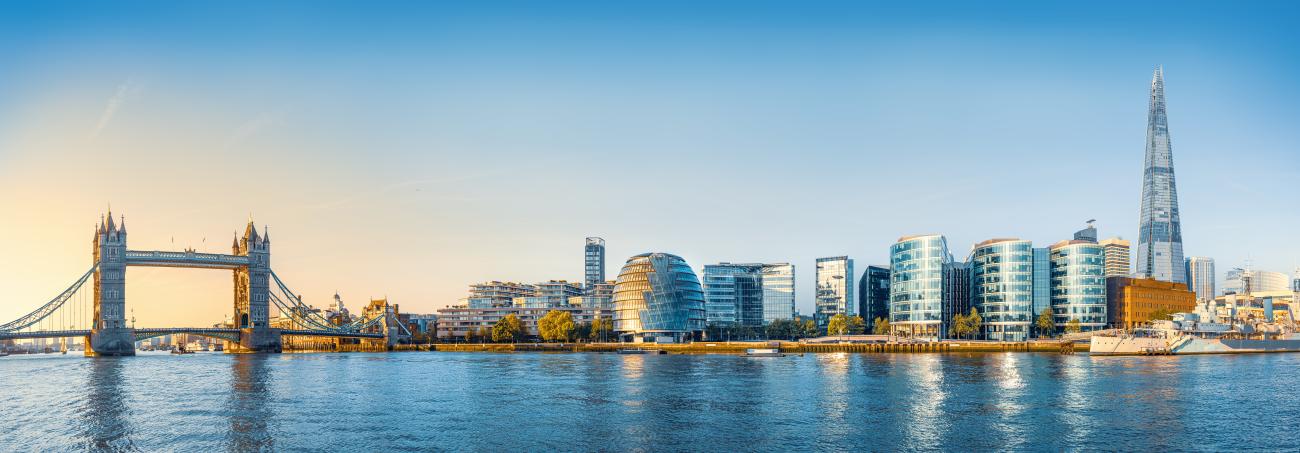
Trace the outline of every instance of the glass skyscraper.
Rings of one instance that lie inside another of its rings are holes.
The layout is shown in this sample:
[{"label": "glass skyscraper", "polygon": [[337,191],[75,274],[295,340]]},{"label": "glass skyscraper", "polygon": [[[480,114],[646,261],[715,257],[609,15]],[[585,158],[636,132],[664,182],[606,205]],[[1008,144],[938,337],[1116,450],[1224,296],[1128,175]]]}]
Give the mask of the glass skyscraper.
[{"label": "glass skyscraper", "polygon": [[702,288],[696,275],[682,258],[668,253],[645,253],[629,258],[617,278],[614,295],[615,316],[614,329],[625,342],[657,341],[662,337],[671,337],[673,341],[681,341],[705,329],[705,304]]},{"label": "glass skyscraper", "polygon": [[944,237],[940,235],[903,236],[890,248],[890,296],[889,307],[891,330],[912,336],[937,339],[944,333],[942,324],[944,279],[945,266],[951,264],[952,260]]},{"label": "glass skyscraper", "polygon": [[590,291],[595,285],[605,283],[605,242],[602,238],[596,237],[586,237],[585,242],[584,254],[585,272],[584,286]]},{"label": "glass skyscraper", "polygon": [[779,319],[789,320],[794,318],[795,308],[795,270],[794,265],[786,263],[763,264],[761,271],[762,302],[763,312],[763,325],[769,324],[773,321]]},{"label": "glass skyscraper", "polygon": [[1163,72],[1162,68],[1157,68],[1153,76],[1150,98],[1140,219],[1139,239],[1136,254],[1136,277],[1181,283],[1186,282],[1179,212],[1171,145],[1166,113]]},{"label": "glass skyscraper", "polygon": [[856,309],[853,280],[854,276],[853,261],[846,256],[818,258],[816,262],[816,283],[814,319],[819,330],[825,331],[829,319],[836,314],[844,314],[848,316],[856,315]]},{"label": "glass skyscraper", "polygon": [[1009,239],[993,239],[976,244],[970,255],[971,272],[972,302],[983,317],[982,325],[986,339],[1002,341],[1027,341],[1033,316],[1034,282],[1034,250],[1029,240]]},{"label": "glass skyscraper", "polygon": [[890,274],[888,266],[881,266],[869,265],[859,279],[858,290],[856,295],[859,301],[858,315],[862,317],[869,328],[872,327],[873,320],[877,318],[888,319],[889,315],[888,301],[889,297],[889,282]]},{"label": "glass skyscraper", "polygon": [[1050,248],[1051,256],[1051,296],[1054,319],[1058,330],[1063,330],[1071,320],[1078,320],[1082,331],[1103,329],[1107,321],[1107,306],[1104,250],[1100,245],[1086,241],[1069,240],[1057,243]]},{"label": "glass skyscraper", "polygon": [[762,264],[737,264],[725,263],[705,265],[703,272],[703,283],[706,305],[706,320],[709,325],[729,326],[734,325],[758,326],[763,324],[763,293],[761,276]]},{"label": "glass skyscraper", "polygon": [[1188,257],[1186,260],[1186,272],[1188,279],[1188,288],[1196,293],[1198,301],[1211,300],[1216,296],[1215,277],[1215,264],[1213,258],[1203,257]]}]

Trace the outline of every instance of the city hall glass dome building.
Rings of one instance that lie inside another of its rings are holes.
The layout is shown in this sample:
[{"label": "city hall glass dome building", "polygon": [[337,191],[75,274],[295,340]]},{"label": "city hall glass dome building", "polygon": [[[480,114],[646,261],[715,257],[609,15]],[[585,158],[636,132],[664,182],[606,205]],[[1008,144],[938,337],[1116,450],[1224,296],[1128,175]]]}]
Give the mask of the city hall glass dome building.
[{"label": "city hall glass dome building", "polygon": [[623,341],[642,342],[656,342],[669,340],[676,342],[688,339],[705,328],[705,299],[699,279],[683,259],[675,255],[664,253],[646,253],[629,258],[618,275],[614,290],[614,329]]}]

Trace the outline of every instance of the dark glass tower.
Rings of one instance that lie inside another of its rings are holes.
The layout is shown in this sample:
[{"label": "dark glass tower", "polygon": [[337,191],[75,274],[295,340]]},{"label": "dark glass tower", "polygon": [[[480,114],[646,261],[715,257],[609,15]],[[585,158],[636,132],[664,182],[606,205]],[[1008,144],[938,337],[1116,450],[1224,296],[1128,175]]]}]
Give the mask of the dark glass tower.
[{"label": "dark glass tower", "polygon": [[1139,239],[1136,253],[1135,274],[1139,277],[1182,283],[1186,282],[1179,212],[1170,139],[1167,122],[1164,90],[1163,69],[1158,67],[1155,71],[1151,86],[1143,184]]}]

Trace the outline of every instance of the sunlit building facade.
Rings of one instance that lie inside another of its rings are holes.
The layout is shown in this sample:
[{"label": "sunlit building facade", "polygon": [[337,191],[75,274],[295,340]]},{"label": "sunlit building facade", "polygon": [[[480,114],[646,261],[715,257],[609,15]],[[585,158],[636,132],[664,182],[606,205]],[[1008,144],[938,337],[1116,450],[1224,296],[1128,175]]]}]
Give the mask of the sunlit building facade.
[{"label": "sunlit building facade", "polygon": [[937,339],[945,332],[942,325],[944,268],[952,262],[945,238],[940,235],[903,236],[890,248],[890,324],[895,333],[916,337]]},{"label": "sunlit building facade", "polygon": [[1237,268],[1233,268],[1225,273],[1224,294],[1246,294],[1262,292],[1278,292],[1290,290],[1291,278],[1284,273],[1269,271]]},{"label": "sunlit building facade", "polygon": [[702,287],[696,275],[682,258],[668,253],[645,253],[628,258],[616,281],[614,296],[615,315],[614,328],[622,341],[640,342],[685,341],[705,329],[705,302]]},{"label": "sunlit building facade", "polygon": [[975,245],[968,260],[971,266],[971,288],[972,302],[981,315],[985,339],[1003,341],[1024,341],[1028,338],[1033,317],[1034,277],[1034,250],[1030,241],[1009,238],[988,240]]},{"label": "sunlit building facade", "polygon": [[703,287],[705,296],[706,318],[707,325],[730,326],[738,325],[758,326],[763,324],[763,292],[761,276],[762,264],[754,263],[724,263],[705,265],[703,272]]},{"label": "sunlit building facade", "polygon": [[606,273],[605,266],[605,253],[606,247],[604,239],[597,237],[585,237],[584,256],[584,282],[585,288],[591,289],[596,285],[606,283],[605,277]]},{"label": "sunlit building facade", "polygon": [[1098,244],[1086,241],[1071,240],[1059,242],[1051,247],[1051,279],[1052,305],[1054,320],[1058,330],[1064,330],[1071,320],[1078,320],[1082,331],[1103,329],[1107,322],[1107,304],[1104,249]]},{"label": "sunlit building facade", "polygon": [[1110,238],[1098,242],[1103,248],[1105,256],[1105,273],[1107,277],[1128,277],[1131,273],[1131,257],[1130,242],[1120,238]]},{"label": "sunlit building facade", "polygon": [[760,272],[762,291],[763,321],[765,325],[777,320],[789,320],[795,317],[795,296],[796,292],[795,269],[794,264],[784,263],[764,264]]},{"label": "sunlit building facade", "polygon": [[845,256],[821,258],[816,259],[816,283],[814,319],[819,330],[824,332],[831,317],[837,314],[852,316],[856,315],[853,278],[854,279],[853,260]]},{"label": "sunlit building facade", "polygon": [[1196,293],[1196,299],[1201,301],[1212,300],[1216,295],[1215,272],[1215,264],[1213,258],[1203,257],[1188,257],[1186,260],[1186,274],[1188,278],[1187,287]]},{"label": "sunlit building facade", "polygon": [[1136,277],[1181,283],[1186,282],[1180,219],[1170,136],[1168,128],[1162,68],[1156,68],[1151,85],[1147,134],[1138,244],[1136,252]]}]

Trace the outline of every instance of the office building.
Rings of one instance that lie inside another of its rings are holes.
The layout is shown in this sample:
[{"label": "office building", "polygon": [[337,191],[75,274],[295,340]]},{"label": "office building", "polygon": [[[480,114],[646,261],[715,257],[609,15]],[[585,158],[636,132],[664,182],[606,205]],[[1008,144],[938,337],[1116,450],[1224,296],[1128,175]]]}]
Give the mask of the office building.
[{"label": "office building", "polygon": [[971,278],[971,302],[981,314],[984,339],[1003,341],[1027,341],[1034,317],[1034,250],[1030,241],[1009,238],[986,240],[975,245],[969,257]]},{"label": "office building", "polygon": [[584,283],[586,288],[591,288],[598,284],[602,284],[606,282],[605,259],[605,252],[606,248],[604,239],[597,237],[588,237],[585,239],[584,256]]},{"label": "office building", "polygon": [[817,258],[816,264],[815,310],[814,317],[818,329],[824,332],[831,317],[837,314],[844,314],[848,316],[856,315],[853,278],[854,277],[853,260],[844,255],[837,257]]},{"label": "office building", "polygon": [[614,297],[615,314],[614,319],[614,331],[618,333],[622,341],[641,342],[678,342],[690,339],[705,329],[705,303],[702,287],[696,275],[682,258],[668,253],[645,253],[628,258],[616,281]]},{"label": "office building", "polygon": [[1095,220],[1088,220],[1086,228],[1075,232],[1073,238],[1075,240],[1080,240],[1094,243],[1098,243],[1098,236],[1097,231],[1094,225]]},{"label": "office building", "polygon": [[921,338],[937,339],[946,332],[942,320],[944,293],[943,285],[945,266],[951,264],[952,258],[947,247],[946,238],[940,235],[903,236],[890,248],[890,295],[889,308],[891,329],[898,334]]},{"label": "office building", "polygon": [[942,296],[942,306],[940,332],[940,336],[945,338],[950,337],[949,330],[956,315],[969,315],[972,307],[971,262],[950,262],[943,265]]},{"label": "office building", "polygon": [[1050,247],[1033,247],[1033,305],[1032,310],[1033,318],[1036,322],[1038,316],[1045,310],[1051,310],[1051,268]]},{"label": "office building", "polygon": [[1131,273],[1131,254],[1129,241],[1117,237],[1103,240],[1098,243],[1103,247],[1105,255],[1105,273],[1107,277],[1128,277]]},{"label": "office building", "polygon": [[789,320],[795,317],[795,293],[796,286],[794,265],[787,263],[764,264],[760,272],[762,292],[763,320],[764,326],[776,320]]},{"label": "office building", "polygon": [[705,265],[703,271],[703,288],[705,297],[706,321],[707,325],[732,326],[738,325],[749,326],[761,326],[763,322],[763,294],[761,274],[764,265],[757,263],[742,263],[736,264],[723,262],[718,264]]},{"label": "office building", "polygon": [[1171,145],[1166,112],[1163,72],[1162,68],[1157,68],[1151,81],[1145,163],[1141,204],[1139,238],[1136,253],[1136,277],[1181,283],[1186,283],[1180,220]]},{"label": "office building", "polygon": [[1211,300],[1216,296],[1215,271],[1215,264],[1213,259],[1206,257],[1187,257],[1186,264],[1187,285],[1196,295],[1197,300]]},{"label": "office building", "polygon": [[1291,278],[1284,273],[1249,269],[1233,268],[1225,273],[1224,294],[1250,294],[1260,292],[1275,292],[1290,291],[1292,284]]},{"label": "office building", "polygon": [[1058,330],[1064,330],[1071,320],[1078,320],[1081,331],[1103,329],[1107,322],[1107,307],[1104,251],[1100,245],[1084,241],[1069,240],[1059,242],[1050,247],[1051,259],[1051,277],[1052,305],[1055,323]]},{"label": "office building", "polygon": [[1171,313],[1189,313],[1195,310],[1197,295],[1184,284],[1150,279],[1119,277],[1108,277],[1106,294],[1108,323],[1111,327],[1129,329],[1150,323],[1152,314],[1158,311],[1165,311]]},{"label": "office building", "polygon": [[890,274],[888,266],[868,265],[859,280],[857,295],[858,301],[858,313],[862,318],[870,329],[873,321],[878,318],[888,319],[889,315],[889,284]]}]

